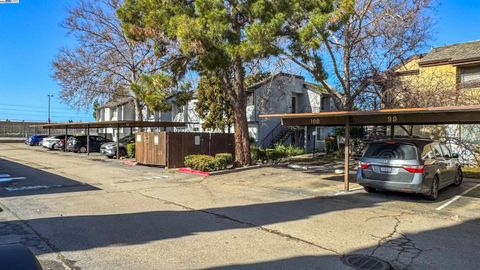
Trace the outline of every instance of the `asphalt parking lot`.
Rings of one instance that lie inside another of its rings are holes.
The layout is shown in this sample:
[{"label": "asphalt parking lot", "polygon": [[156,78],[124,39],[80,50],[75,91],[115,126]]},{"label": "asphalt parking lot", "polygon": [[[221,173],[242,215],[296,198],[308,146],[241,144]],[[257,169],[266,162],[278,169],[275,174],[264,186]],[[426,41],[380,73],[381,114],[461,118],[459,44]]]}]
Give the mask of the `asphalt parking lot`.
[{"label": "asphalt parking lot", "polygon": [[369,194],[353,183],[351,193],[343,193],[342,177],[334,174],[293,170],[288,168],[270,167],[216,176],[204,177],[182,174],[158,168],[124,165],[122,161],[105,159],[99,156],[87,156],[47,151],[18,144],[0,144],[0,206],[3,210],[0,214],[0,244],[21,243],[32,249],[46,269],[351,269],[345,263],[346,255],[357,254],[371,255],[386,261],[396,269],[480,269],[480,179],[466,179],[461,187],[449,187],[441,192],[439,200],[432,202],[415,195],[392,193]]}]

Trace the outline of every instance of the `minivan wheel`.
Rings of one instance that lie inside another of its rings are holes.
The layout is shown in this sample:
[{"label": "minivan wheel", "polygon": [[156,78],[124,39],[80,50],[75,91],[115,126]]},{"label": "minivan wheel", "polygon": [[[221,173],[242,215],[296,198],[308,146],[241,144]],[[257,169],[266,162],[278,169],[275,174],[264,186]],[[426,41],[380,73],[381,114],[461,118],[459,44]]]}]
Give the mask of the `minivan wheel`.
[{"label": "minivan wheel", "polygon": [[463,181],[463,173],[461,169],[459,168],[458,168],[455,178],[455,182],[452,184],[455,186],[460,186]]},{"label": "minivan wheel", "polygon": [[82,153],[86,153],[87,152],[87,148],[83,146],[79,148],[79,152]]},{"label": "minivan wheel", "polygon": [[377,191],[377,189],[370,187],[365,186],[363,187],[365,191],[369,193],[373,193]]},{"label": "minivan wheel", "polygon": [[438,198],[439,188],[439,180],[437,176],[436,175],[432,182],[430,194],[426,195],[426,198],[429,200],[436,200]]}]

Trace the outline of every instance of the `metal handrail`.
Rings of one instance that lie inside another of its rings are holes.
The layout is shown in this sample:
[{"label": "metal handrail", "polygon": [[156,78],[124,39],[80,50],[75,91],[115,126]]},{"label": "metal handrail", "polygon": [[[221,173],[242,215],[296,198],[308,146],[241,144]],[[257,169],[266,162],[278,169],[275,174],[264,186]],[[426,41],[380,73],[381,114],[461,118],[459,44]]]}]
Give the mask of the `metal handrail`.
[{"label": "metal handrail", "polygon": [[278,132],[276,133],[274,132],[283,127],[284,127],[280,121],[266,136],[265,136],[261,142],[261,146],[265,148],[266,146],[265,142],[269,137],[270,139],[269,143],[270,142],[272,142],[274,138],[275,135],[279,133]]}]

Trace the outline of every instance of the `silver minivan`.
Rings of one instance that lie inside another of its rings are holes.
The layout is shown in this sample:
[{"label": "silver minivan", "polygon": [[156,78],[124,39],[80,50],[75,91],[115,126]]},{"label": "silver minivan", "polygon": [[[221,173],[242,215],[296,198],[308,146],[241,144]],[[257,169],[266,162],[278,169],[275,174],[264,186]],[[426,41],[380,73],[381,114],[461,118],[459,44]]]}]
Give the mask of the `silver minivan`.
[{"label": "silver minivan", "polygon": [[357,182],[364,187],[367,192],[373,192],[379,190],[387,190],[423,194],[429,199],[433,200],[437,199],[439,190],[447,186],[452,185],[459,186],[463,180],[463,175],[457,154],[453,154],[446,146],[438,142],[426,139],[391,139],[389,140],[379,140],[368,144],[359,162],[359,166],[357,174]]}]

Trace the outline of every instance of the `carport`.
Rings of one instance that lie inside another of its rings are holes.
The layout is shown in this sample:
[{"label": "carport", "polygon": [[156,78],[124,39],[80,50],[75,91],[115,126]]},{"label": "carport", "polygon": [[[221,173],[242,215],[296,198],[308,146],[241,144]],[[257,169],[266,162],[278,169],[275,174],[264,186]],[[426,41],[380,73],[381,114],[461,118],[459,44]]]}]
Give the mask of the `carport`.
[{"label": "carport", "polygon": [[311,113],[283,114],[262,115],[261,117],[277,117],[281,118],[282,124],[286,126],[338,126],[345,127],[344,172],[344,190],[349,192],[349,169],[350,161],[349,157],[350,131],[350,126],[368,126],[379,125],[390,126],[390,137],[393,138],[396,125],[430,125],[453,124],[480,124],[480,105],[472,106],[431,107],[423,108],[386,109],[375,111],[344,111]]},{"label": "carport", "polygon": [[60,123],[51,124],[37,125],[50,131],[50,129],[65,129],[65,142],[64,153],[66,150],[66,145],[68,133],[68,130],[73,129],[83,129],[86,131],[87,143],[87,155],[91,154],[90,153],[90,128],[116,128],[116,149],[117,159],[119,159],[119,132],[120,128],[130,128],[132,134],[132,128],[160,128],[164,130],[169,127],[185,127],[187,124],[180,122],[174,122],[164,121],[160,122],[144,121],[122,120],[124,121],[113,121],[91,122]]}]

